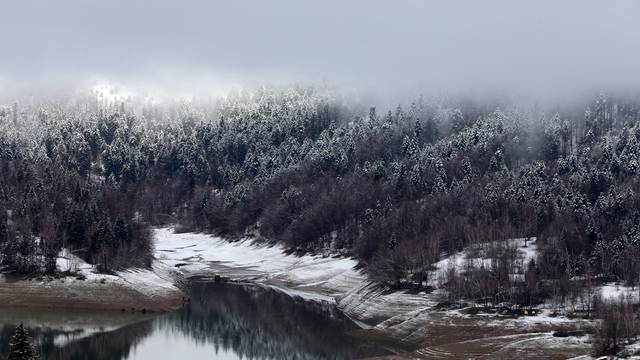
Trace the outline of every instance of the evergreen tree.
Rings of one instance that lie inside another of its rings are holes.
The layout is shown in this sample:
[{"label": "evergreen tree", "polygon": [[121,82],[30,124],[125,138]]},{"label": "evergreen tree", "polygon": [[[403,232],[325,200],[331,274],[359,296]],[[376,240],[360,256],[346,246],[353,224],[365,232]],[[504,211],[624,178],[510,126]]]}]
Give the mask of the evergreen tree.
[{"label": "evergreen tree", "polygon": [[45,262],[44,266],[45,274],[51,275],[54,275],[57,271],[57,255],[56,251],[54,247],[49,245],[44,245]]},{"label": "evergreen tree", "polygon": [[118,217],[115,222],[114,227],[113,234],[116,244],[116,245],[120,245],[127,244],[129,240],[129,230],[128,225],[122,217]]},{"label": "evergreen tree", "polygon": [[8,360],[33,360],[38,358],[34,349],[30,342],[30,338],[28,335],[28,333],[21,323],[16,329],[11,339],[9,344],[10,348],[9,353]]}]

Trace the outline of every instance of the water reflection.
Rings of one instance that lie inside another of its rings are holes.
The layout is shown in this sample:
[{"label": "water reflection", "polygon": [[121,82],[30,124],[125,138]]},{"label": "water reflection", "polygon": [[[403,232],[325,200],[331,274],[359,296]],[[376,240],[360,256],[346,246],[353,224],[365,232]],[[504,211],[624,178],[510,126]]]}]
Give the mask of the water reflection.
[{"label": "water reflection", "polygon": [[104,311],[62,310],[54,309],[0,308],[0,358],[5,358],[8,353],[9,341],[16,325],[23,322],[34,340],[37,350],[41,355],[41,359],[79,359],[114,360],[126,359],[134,346],[151,334],[153,322],[153,316],[137,313]]},{"label": "water reflection", "polygon": [[13,312],[13,316],[0,316],[0,354],[7,354],[8,344],[15,322],[25,322],[36,342],[39,350],[45,359],[227,359],[348,359],[387,354],[383,349],[350,336],[346,333],[358,327],[330,305],[315,303],[292,298],[276,291],[253,286],[207,283],[194,283],[191,293],[192,302],[179,311],[147,319],[140,314],[117,313],[101,316],[92,313],[64,315],[58,312],[59,319],[52,319],[39,312],[33,311],[22,313]]}]

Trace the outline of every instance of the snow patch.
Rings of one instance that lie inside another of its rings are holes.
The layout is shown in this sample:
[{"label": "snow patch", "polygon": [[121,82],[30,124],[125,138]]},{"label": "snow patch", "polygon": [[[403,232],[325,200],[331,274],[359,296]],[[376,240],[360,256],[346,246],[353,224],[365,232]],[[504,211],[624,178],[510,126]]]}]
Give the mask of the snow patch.
[{"label": "snow patch", "polygon": [[86,262],[66,249],[62,249],[58,255],[56,262],[58,269],[63,272],[69,271],[77,277],[72,279],[67,279],[67,281],[71,281],[78,285],[92,286],[97,283],[107,284],[106,283],[119,285],[136,291],[148,297],[160,297],[173,292],[180,292],[180,289],[174,284],[175,280],[174,270],[170,267],[157,261],[154,261],[151,269],[134,268],[116,272],[114,275],[97,273],[93,265]]},{"label": "snow patch", "polygon": [[486,257],[486,252],[493,248],[502,247],[516,250],[519,263],[519,269],[518,274],[511,274],[515,280],[524,273],[529,262],[536,259],[538,254],[537,237],[519,238],[477,244],[466,248],[461,251],[444,258],[433,264],[434,269],[429,277],[431,279],[430,283],[436,288],[441,286],[444,280],[448,271],[453,268],[459,271],[465,267],[478,268],[482,267],[489,268],[492,264],[492,259]]},{"label": "snow patch", "polygon": [[637,287],[626,286],[615,283],[608,283],[601,286],[597,287],[597,291],[599,291],[603,300],[610,301],[617,301],[621,299],[624,301],[635,302],[640,302],[640,287],[636,286]]},{"label": "snow patch", "polygon": [[286,248],[279,244],[274,245],[261,243],[248,239],[232,242],[212,235],[196,233],[174,233],[173,228],[160,228],[154,230],[155,246],[155,255],[159,262],[175,269],[186,276],[205,274],[216,274],[238,280],[249,280],[260,283],[265,283],[282,290],[286,289],[289,293],[309,299],[330,299],[345,293],[366,280],[366,276],[356,269],[357,260],[349,258],[330,257],[319,255],[310,255],[298,256],[285,253]]}]

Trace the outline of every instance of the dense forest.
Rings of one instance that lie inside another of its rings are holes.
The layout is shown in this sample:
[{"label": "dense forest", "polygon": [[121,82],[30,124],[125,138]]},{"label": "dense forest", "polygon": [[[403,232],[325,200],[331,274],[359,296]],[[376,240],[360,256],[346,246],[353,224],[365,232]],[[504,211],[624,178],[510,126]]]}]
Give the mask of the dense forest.
[{"label": "dense forest", "polygon": [[[492,252],[493,266],[466,272],[452,271],[448,289],[463,298],[531,304],[550,296],[585,288],[589,282],[606,279],[638,284],[640,270],[640,102],[624,97],[602,95],[560,106],[525,105],[512,102],[478,102],[462,99],[418,99],[389,111],[380,111],[321,89],[299,88],[286,90],[267,88],[236,93],[214,102],[183,101],[164,104],[109,101],[93,92],[45,102],[25,101],[0,106],[0,248],[2,269],[20,273],[55,272],[55,255],[65,246],[104,271],[151,264],[150,226],[174,223],[184,231],[205,231],[233,238],[252,236],[262,241],[281,241],[294,252],[321,252],[355,256],[373,279],[395,287],[425,287],[432,263],[469,245],[513,238],[536,238],[540,256],[527,264],[517,264],[512,251],[505,247]],[[520,267],[525,281],[513,280],[514,267]]]}]

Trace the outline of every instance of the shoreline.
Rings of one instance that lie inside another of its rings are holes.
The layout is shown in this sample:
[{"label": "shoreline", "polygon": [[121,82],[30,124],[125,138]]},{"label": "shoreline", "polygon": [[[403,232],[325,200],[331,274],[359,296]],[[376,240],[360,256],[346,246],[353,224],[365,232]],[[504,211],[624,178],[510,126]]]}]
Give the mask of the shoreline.
[{"label": "shoreline", "polygon": [[[356,259],[336,257],[326,254],[295,256],[287,253],[281,245],[256,242],[249,238],[231,242],[213,235],[198,233],[174,233],[172,228],[155,228],[154,233],[156,241],[156,259],[168,266],[173,267],[185,277],[224,278],[273,288],[291,296],[298,296],[310,301],[331,301],[345,315],[361,327],[354,335],[363,338],[382,340],[396,348],[404,348],[402,353],[387,358],[399,359],[418,358],[431,358],[435,355],[455,358],[464,355],[465,344],[474,344],[473,353],[479,357],[503,356],[517,346],[546,358],[563,358],[590,354],[589,336],[554,337],[553,333],[558,329],[571,330],[587,328],[592,322],[552,316],[547,308],[535,316],[508,318],[486,314],[470,315],[457,310],[442,310],[437,306],[441,302],[439,291],[412,293],[405,291],[390,291],[373,283],[357,267]],[[450,264],[461,262],[464,255],[457,254],[438,263],[433,279],[439,280],[438,274],[446,270]],[[535,256],[536,247],[531,240],[527,247],[521,244],[522,239],[513,239],[525,259]],[[453,340],[458,332],[464,332],[464,341]],[[446,336],[435,336],[438,332]],[[510,334],[517,334],[515,339]]]},{"label": "shoreline", "polygon": [[94,267],[71,253],[63,249],[56,260],[59,272],[72,274],[62,277],[52,277],[46,276],[34,277],[0,274],[0,308],[16,307],[27,308],[71,309],[94,310],[113,310],[133,312],[165,312],[180,308],[187,296],[182,288],[183,280],[178,272],[168,266],[157,261],[153,261],[151,268],[146,269],[134,268],[118,271],[112,274],[102,274],[94,272]]},{"label": "shoreline", "polygon": [[[395,358],[428,357],[438,352],[454,355],[463,350],[462,343],[477,344],[476,350],[481,357],[506,351],[514,342],[510,334],[518,334],[518,342],[529,345],[529,350],[536,352],[538,347],[550,344],[554,347],[543,356],[566,355],[580,356],[589,353],[588,336],[563,338],[553,337],[553,330],[560,328],[574,329],[589,326],[588,322],[552,317],[547,313],[515,319],[483,315],[470,315],[459,311],[438,309],[438,292],[412,294],[404,291],[390,292],[368,280],[355,266],[355,260],[324,255],[295,256],[285,253],[280,245],[256,243],[248,239],[232,242],[211,235],[191,233],[175,234],[171,228],[154,229],[155,259],[151,269],[130,269],[111,275],[93,273],[91,266],[66,253],[60,255],[59,269],[71,262],[79,275],[83,275],[85,280],[71,277],[49,280],[44,279],[16,280],[0,275],[0,307],[88,309],[86,310],[114,310],[124,312],[164,312],[180,308],[187,297],[182,285],[192,279],[228,279],[232,283],[241,282],[273,288],[290,296],[300,297],[308,301],[331,302],[345,315],[361,327],[354,335],[363,338],[382,340],[395,348],[405,348]],[[445,334],[452,335],[463,332],[465,340],[452,342]],[[484,348],[490,352],[482,354]]]},{"label": "shoreline", "polygon": [[1,276],[0,283],[0,308],[24,308],[94,310],[140,312],[163,312],[175,310],[181,307],[186,295],[182,290],[168,291],[154,296],[150,296],[132,287],[112,282],[93,282],[86,280],[78,280],[70,276],[61,278],[23,279]]}]

